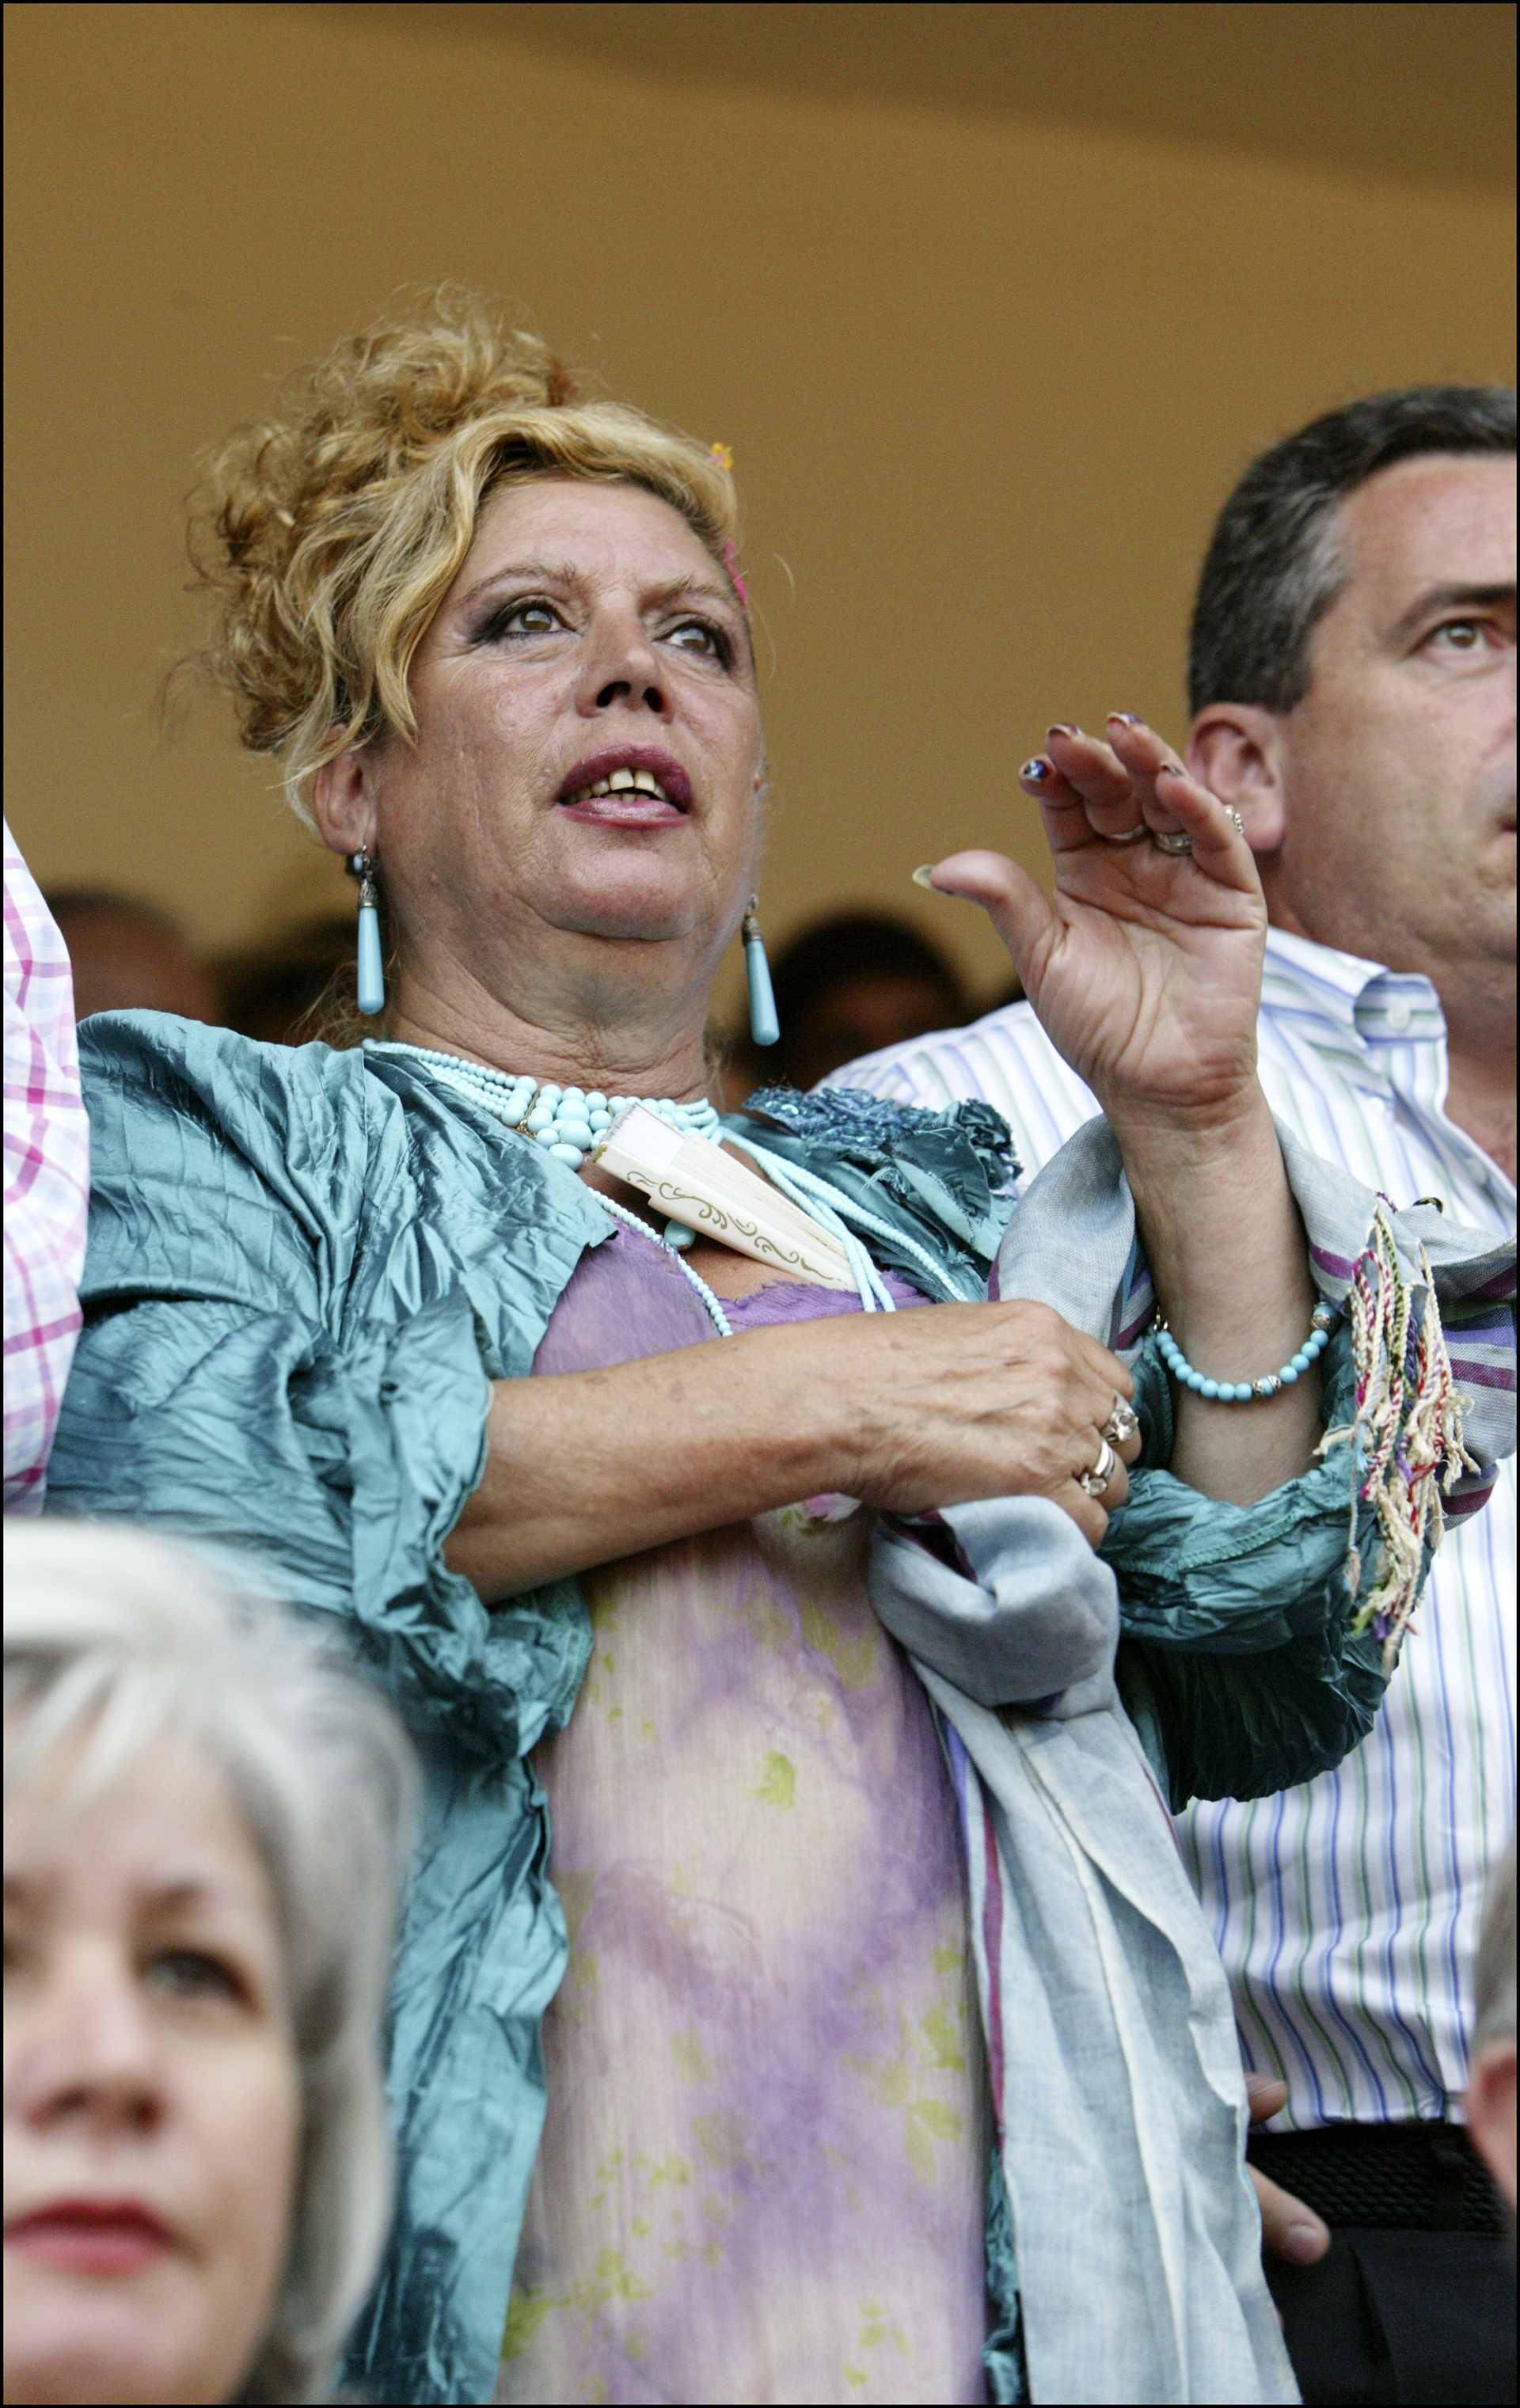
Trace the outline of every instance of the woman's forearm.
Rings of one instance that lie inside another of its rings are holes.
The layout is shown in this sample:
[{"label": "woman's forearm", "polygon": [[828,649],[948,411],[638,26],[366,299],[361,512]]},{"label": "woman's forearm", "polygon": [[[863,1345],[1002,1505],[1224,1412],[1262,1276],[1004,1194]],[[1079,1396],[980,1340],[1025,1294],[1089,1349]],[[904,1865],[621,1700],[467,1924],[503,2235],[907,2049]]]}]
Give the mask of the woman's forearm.
[{"label": "woman's forearm", "polygon": [[447,1559],[492,1602],[556,1577],[750,1515],[834,1485],[845,1455],[831,1426],[827,1382],[809,1382],[779,1413],[771,1398],[775,1366],[767,1361],[767,1332],[757,1332],[596,1370],[497,1383],[489,1413],[486,1471],[448,1541]]},{"label": "woman's forearm", "polygon": [[[1129,1373],[1109,1352],[1043,1305],[1013,1300],[827,1319],[751,1332],[594,1371],[497,1382],[489,1412],[485,1471],[448,1541],[447,1560],[492,1603],[549,1580],[831,1490],[899,1512],[1001,1495],[1045,1495],[1061,1505],[1096,1546],[1107,1517],[1074,1477],[1092,1464],[1115,1396],[1131,1392]],[[1126,1475],[1121,1468],[1105,1501],[1122,1501]]]},{"label": "woman's forearm", "polygon": [[[1277,1371],[1305,1342],[1315,1301],[1304,1229],[1287,1182],[1270,1112],[1257,1086],[1230,1119],[1206,1126],[1150,1112],[1121,1116],[1116,1127],[1159,1304],[1184,1355],[1206,1377],[1249,1382]],[[1178,1477],[1206,1495],[1248,1504],[1305,1469],[1320,1436],[1318,1370],[1312,1369],[1273,1399],[1221,1405],[1175,1383],[1176,1438],[1171,1468]]]}]

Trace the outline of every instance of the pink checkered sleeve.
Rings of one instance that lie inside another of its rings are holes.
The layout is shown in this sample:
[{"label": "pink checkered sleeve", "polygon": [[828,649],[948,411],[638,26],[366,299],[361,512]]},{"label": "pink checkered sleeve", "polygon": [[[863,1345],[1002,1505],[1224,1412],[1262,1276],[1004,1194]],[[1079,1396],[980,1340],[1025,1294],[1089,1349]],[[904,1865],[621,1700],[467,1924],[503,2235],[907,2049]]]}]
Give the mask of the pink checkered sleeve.
[{"label": "pink checkered sleeve", "polygon": [[80,1322],[78,1289],[84,1258],[89,1186],[88,1125],[80,1094],[70,966],[63,940],[6,824],[4,831],[4,1500],[6,1512],[36,1512],[41,1509],[47,1459]]}]

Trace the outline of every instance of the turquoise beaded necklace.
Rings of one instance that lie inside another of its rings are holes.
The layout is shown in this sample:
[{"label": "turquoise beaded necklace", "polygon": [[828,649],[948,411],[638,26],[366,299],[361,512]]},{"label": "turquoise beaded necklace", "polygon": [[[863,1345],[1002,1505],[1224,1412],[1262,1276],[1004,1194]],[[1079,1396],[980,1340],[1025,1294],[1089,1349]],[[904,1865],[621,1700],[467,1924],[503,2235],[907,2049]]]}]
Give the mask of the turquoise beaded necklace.
[{"label": "turquoise beaded necklace", "polygon": [[[366,1050],[395,1055],[425,1069],[445,1087],[452,1087],[577,1172],[621,1111],[638,1101],[684,1136],[722,1145],[720,1116],[710,1101],[613,1096],[516,1075],[444,1053],[392,1040],[370,1040]],[[836,1239],[846,1254],[865,1312],[896,1311],[896,1305],[856,1229],[889,1238],[896,1234],[853,1200],[810,1171],[782,1161],[753,1140],[733,1141],[763,1169],[779,1188]],[[721,1335],[733,1334],[719,1300],[681,1254],[695,1236],[685,1224],[668,1220],[663,1236],[624,1208],[600,1194],[597,1199],[611,1216],[665,1247],[699,1297]],[[959,1292],[929,1252],[898,1231],[895,1240],[921,1264],[930,1284],[954,1299]]]},{"label": "turquoise beaded necklace", "polygon": [[[710,1102],[613,1096],[508,1073],[432,1049],[373,1040],[366,1050],[394,1054],[423,1065],[441,1082],[483,1106],[496,1118],[545,1148],[552,1157],[576,1172],[619,1112],[637,1100],[682,1134],[715,1143],[720,1117]],[[637,1214],[600,1193],[596,1201],[611,1217],[666,1250],[698,1297],[720,1337],[734,1335],[719,1297],[681,1256],[695,1233],[671,1220],[663,1237]]]},{"label": "turquoise beaded necklace", "polygon": [[431,1049],[380,1043],[372,1050],[404,1054],[410,1061],[426,1064],[433,1073],[485,1105],[495,1115],[544,1147],[555,1158],[577,1171],[618,1113],[637,1099],[682,1134],[713,1140],[720,1122],[716,1109],[706,1099],[681,1103],[673,1099],[613,1096],[505,1072]]}]

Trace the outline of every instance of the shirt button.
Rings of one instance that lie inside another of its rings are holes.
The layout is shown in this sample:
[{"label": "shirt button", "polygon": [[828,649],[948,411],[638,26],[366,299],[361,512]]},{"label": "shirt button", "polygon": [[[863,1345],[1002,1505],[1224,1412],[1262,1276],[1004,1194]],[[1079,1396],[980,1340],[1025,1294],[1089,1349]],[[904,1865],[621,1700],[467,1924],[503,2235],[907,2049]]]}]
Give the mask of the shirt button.
[{"label": "shirt button", "polygon": [[1410,1026],[1412,1015],[1410,1007],[1404,1002],[1396,1000],[1390,1003],[1386,1011],[1387,1025],[1397,1033],[1402,1033]]}]

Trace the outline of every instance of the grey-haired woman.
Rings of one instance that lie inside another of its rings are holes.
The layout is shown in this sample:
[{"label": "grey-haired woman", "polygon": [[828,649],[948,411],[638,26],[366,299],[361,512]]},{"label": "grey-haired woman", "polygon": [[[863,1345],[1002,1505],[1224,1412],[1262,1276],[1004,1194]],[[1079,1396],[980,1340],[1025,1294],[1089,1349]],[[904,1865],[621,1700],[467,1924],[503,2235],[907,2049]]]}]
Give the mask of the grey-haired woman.
[{"label": "grey-haired woman", "polygon": [[8,2401],[330,2401],[338,2347],[373,2275],[389,2220],[394,2180],[379,2046],[399,1874],[414,1813],[411,1749],[386,1703],[329,1641],[181,1545],[118,1526],[10,1526],[6,1549],[5,2399]]}]

